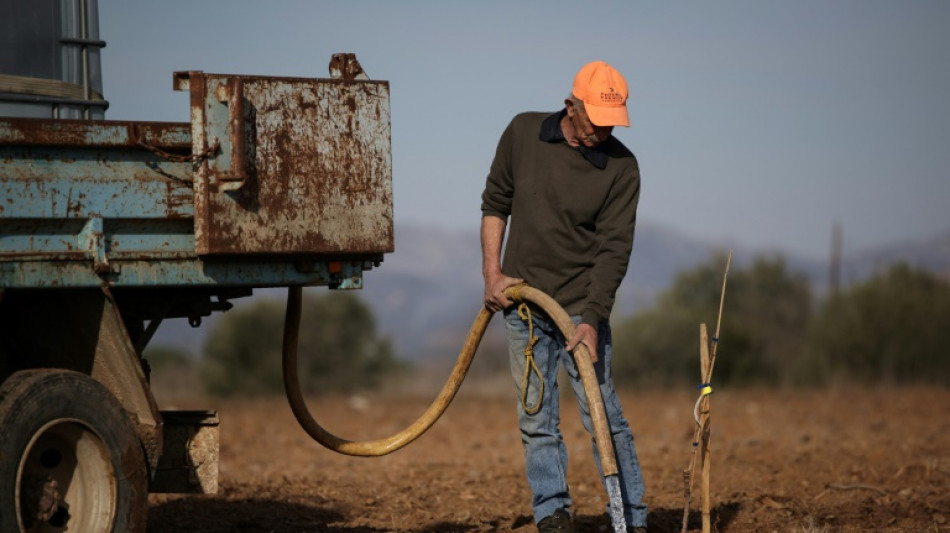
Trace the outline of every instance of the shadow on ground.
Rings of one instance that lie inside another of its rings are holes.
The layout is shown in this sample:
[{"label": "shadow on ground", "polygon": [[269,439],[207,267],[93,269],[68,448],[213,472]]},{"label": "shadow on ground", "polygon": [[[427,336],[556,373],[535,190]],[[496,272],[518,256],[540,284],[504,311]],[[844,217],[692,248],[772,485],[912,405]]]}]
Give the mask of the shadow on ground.
[{"label": "shadow on ground", "polygon": [[[397,528],[381,528],[345,524],[354,518],[334,508],[283,502],[271,499],[224,500],[195,498],[184,498],[150,506],[147,533],[271,533],[277,531],[292,531],[296,533],[381,533],[401,530]],[[499,520],[492,524],[439,522],[414,531],[418,533],[442,533],[486,531],[486,526],[495,530],[517,529],[534,525],[531,515],[520,515],[511,522]],[[682,509],[651,509],[648,519],[651,533],[679,533],[682,522]],[[605,513],[601,515],[581,515],[574,518],[577,533],[600,533],[612,530],[609,516]],[[717,531],[726,532],[740,509],[739,503],[726,503],[717,506],[712,512],[712,521]],[[701,527],[700,511],[691,511],[689,517],[689,531],[698,531]]]},{"label": "shadow on ground", "polygon": [[[649,533],[677,533],[681,532],[683,509],[660,508],[651,510],[648,515]],[[601,515],[581,515],[576,518],[575,525],[577,533],[601,533],[613,530],[609,515],[605,513]],[[725,503],[717,506],[711,511],[711,521],[714,526],[714,530],[724,533],[729,531],[729,525],[735,520],[740,507],[738,503]],[[701,531],[701,513],[697,510],[691,510],[688,519],[688,531]]]},{"label": "shadow on ground", "polygon": [[[391,532],[395,529],[345,525],[354,518],[338,510],[317,505],[304,505],[268,499],[222,500],[190,497],[152,505],[149,510],[147,533],[265,533],[282,532],[307,533],[374,533]],[[484,531],[483,524],[479,526],[461,523],[440,522],[418,530],[418,533],[439,533]]]},{"label": "shadow on ground", "polygon": [[223,500],[196,498],[189,498],[166,502],[150,506],[147,533],[270,533],[276,531],[291,531],[303,533],[372,533],[384,531],[376,528],[339,526],[346,518],[343,514],[334,509],[283,502],[269,499]]}]

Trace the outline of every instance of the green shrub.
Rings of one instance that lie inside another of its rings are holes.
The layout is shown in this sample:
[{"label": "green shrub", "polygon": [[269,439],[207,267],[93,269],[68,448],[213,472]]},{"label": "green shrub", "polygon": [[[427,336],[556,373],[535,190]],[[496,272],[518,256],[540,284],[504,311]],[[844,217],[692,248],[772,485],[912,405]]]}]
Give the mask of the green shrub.
[{"label": "green shrub", "polygon": [[[788,382],[806,330],[811,310],[811,293],[805,277],[789,273],[783,258],[757,258],[746,270],[733,267],[728,278],[714,377],[716,382],[739,384],[771,384]],[[709,262],[679,274],[670,289],[660,295],[655,307],[614,325],[614,371],[621,382],[656,385],[666,385],[696,382],[700,379],[699,349],[699,323],[706,323],[710,339],[715,335],[726,257],[719,253]]]},{"label": "green shrub", "polygon": [[809,332],[808,339],[797,376],[799,382],[840,383],[888,383],[893,384],[916,383],[950,384],[950,350],[946,341],[950,328],[950,284],[925,271],[915,270],[905,264],[897,264],[884,273],[830,297],[820,308]]},{"label": "green shrub", "polygon": [[[304,393],[350,391],[378,386],[385,375],[402,367],[393,355],[390,340],[377,335],[374,318],[368,306],[354,294],[341,291],[328,291],[318,296],[304,292],[298,344],[298,373]],[[249,395],[279,393],[283,391],[281,359],[285,303],[267,299],[258,299],[249,307],[229,311],[210,333],[205,344],[201,378],[208,392],[217,395]]]}]

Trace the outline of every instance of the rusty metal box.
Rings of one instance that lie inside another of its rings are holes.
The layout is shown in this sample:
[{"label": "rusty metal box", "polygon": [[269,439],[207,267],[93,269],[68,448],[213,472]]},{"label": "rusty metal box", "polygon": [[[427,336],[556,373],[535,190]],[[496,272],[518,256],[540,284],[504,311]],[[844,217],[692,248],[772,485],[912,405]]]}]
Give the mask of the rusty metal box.
[{"label": "rusty metal box", "polygon": [[175,89],[191,91],[192,154],[206,154],[197,164],[194,186],[196,252],[200,255],[267,254],[376,255],[393,251],[392,187],[389,88],[386,81],[257,77],[181,72],[175,75]]}]

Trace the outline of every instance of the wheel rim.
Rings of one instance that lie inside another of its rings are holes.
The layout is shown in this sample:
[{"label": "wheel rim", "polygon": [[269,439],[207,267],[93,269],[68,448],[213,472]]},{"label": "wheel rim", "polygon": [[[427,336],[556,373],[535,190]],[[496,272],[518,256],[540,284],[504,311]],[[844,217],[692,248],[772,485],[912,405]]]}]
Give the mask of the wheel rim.
[{"label": "wheel rim", "polygon": [[17,517],[21,531],[29,533],[51,533],[80,531],[94,533],[109,533],[112,529],[117,506],[117,493],[115,481],[115,470],[107,447],[97,433],[80,421],[73,419],[62,419],[49,422],[35,433],[22,456],[17,473]]}]

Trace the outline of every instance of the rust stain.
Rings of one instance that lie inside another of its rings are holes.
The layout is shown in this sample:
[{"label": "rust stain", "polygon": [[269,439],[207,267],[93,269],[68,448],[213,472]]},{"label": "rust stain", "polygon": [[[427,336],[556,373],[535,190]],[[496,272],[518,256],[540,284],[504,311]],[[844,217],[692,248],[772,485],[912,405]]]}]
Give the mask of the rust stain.
[{"label": "rust stain", "polygon": [[128,133],[137,127],[146,141],[160,148],[184,150],[190,149],[190,141],[187,137],[188,125],[183,123],[157,122],[95,121],[55,119],[3,118],[3,122],[8,125],[9,134],[0,139],[0,145],[24,146],[93,147],[138,147],[135,137]]}]

